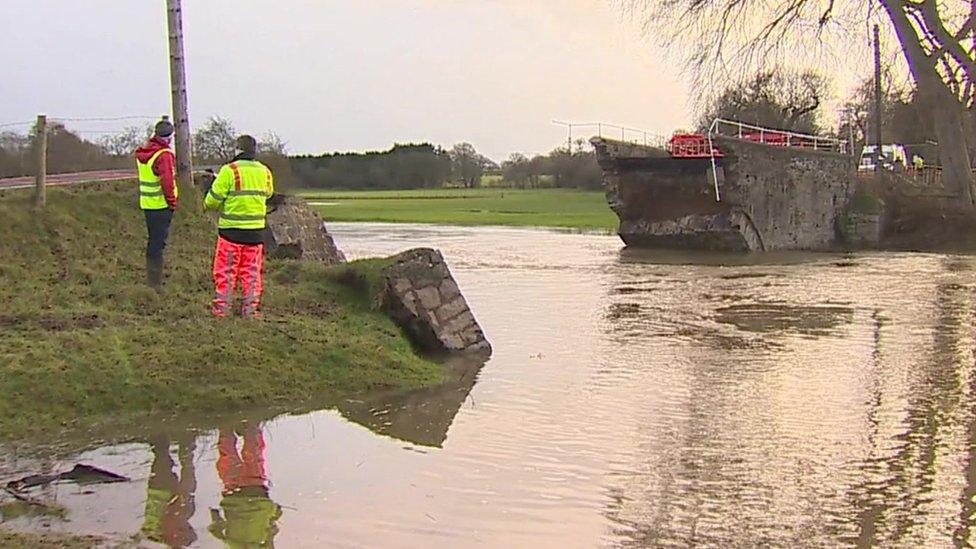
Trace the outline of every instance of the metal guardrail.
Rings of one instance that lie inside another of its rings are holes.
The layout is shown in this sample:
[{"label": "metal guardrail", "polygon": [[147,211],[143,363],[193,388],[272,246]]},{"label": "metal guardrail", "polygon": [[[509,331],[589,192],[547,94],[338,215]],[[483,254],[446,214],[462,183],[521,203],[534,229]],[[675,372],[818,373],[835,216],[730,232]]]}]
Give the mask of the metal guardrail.
[{"label": "metal guardrail", "polygon": [[[709,137],[715,134],[727,135],[769,145],[791,147],[804,148],[849,154],[846,140],[824,136],[763,127],[726,119],[719,118],[714,120],[709,129]],[[732,131],[722,131],[727,128]]]},{"label": "metal guardrail", "polygon": [[661,148],[665,148],[668,138],[658,134],[641,129],[603,122],[569,122],[557,120],[552,120],[553,124],[567,127],[569,131],[569,142],[572,143],[573,128],[596,128],[596,137],[618,139],[622,142]]},{"label": "metal guardrail", "polygon": [[[942,178],[943,172],[943,167],[935,165],[929,165],[919,168],[911,166],[898,170],[881,170],[885,173],[891,174],[905,181],[920,187],[936,188],[943,186]],[[856,173],[858,177],[867,180],[875,177],[877,173],[873,170],[860,170]],[[974,177],[976,177],[976,168],[972,172]]]},{"label": "metal guardrail", "polygon": [[[709,151],[715,151],[713,140],[714,135],[726,135],[772,146],[803,148],[848,154],[847,141],[828,137],[762,127],[727,119],[717,118],[712,123],[707,134]],[[721,202],[721,191],[718,177],[716,157],[714,153],[710,153],[711,164],[716,202]],[[731,134],[720,130],[724,127],[732,129]]]}]

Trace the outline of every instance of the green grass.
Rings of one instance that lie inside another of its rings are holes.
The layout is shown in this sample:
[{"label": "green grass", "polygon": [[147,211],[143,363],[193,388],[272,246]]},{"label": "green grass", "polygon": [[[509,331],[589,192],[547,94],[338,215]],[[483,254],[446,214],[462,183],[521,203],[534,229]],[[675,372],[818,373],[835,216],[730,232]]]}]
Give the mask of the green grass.
[{"label": "green grass", "polygon": [[558,227],[603,231],[613,231],[619,222],[607,205],[605,195],[601,192],[561,189],[525,190],[485,189],[450,189],[375,191],[333,191],[307,190],[300,193],[312,202],[325,202],[330,204],[312,206],[329,221],[362,222],[400,222],[463,225],[484,225]]},{"label": "green grass", "polygon": [[289,261],[267,263],[263,320],[214,319],[208,314],[212,290],[210,271],[216,230],[211,217],[180,210],[175,219],[167,252],[167,283],[162,296],[143,285],[145,228],[133,185],[95,184],[48,190],[48,206],[39,214],[30,212],[27,191],[0,194],[0,215],[5,227],[0,233],[0,440],[37,436],[128,414],[218,411],[258,406],[306,407],[312,402],[371,388],[416,388],[439,382],[443,368],[417,355],[408,340],[390,319],[373,309],[372,285],[354,281],[374,277],[381,263],[372,261],[329,269],[321,265]]},{"label": "green grass", "polygon": [[105,540],[94,536],[78,536],[58,534],[21,534],[0,530],[0,548],[63,549],[92,549],[98,547],[105,547]]}]

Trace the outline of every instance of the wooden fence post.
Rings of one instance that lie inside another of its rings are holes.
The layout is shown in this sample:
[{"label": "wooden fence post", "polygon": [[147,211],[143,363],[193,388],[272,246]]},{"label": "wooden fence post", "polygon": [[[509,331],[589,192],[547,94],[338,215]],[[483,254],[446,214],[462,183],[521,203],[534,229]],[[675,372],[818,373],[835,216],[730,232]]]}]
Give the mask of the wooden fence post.
[{"label": "wooden fence post", "polygon": [[46,200],[45,186],[46,182],[47,156],[47,140],[46,119],[46,115],[38,115],[35,128],[34,146],[36,163],[35,188],[33,203],[34,209],[41,209],[45,206]]}]

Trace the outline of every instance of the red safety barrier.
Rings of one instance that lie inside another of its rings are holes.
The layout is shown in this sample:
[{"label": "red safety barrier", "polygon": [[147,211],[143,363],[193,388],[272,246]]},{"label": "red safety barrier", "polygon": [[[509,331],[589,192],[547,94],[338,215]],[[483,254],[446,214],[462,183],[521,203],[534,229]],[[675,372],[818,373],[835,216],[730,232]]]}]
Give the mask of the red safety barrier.
[{"label": "red safety barrier", "polygon": [[709,142],[707,137],[701,134],[674,134],[667,143],[667,150],[670,155],[675,158],[701,158],[722,157],[723,155],[718,149],[709,146]]},{"label": "red safety barrier", "polygon": [[[672,136],[667,143],[667,151],[674,158],[721,158],[725,156],[716,147],[710,147],[708,137],[702,134],[677,133]],[[738,138],[747,141],[773,146],[824,149],[824,141],[819,141],[815,138],[775,131],[765,131],[759,132],[753,131],[740,134]]]}]

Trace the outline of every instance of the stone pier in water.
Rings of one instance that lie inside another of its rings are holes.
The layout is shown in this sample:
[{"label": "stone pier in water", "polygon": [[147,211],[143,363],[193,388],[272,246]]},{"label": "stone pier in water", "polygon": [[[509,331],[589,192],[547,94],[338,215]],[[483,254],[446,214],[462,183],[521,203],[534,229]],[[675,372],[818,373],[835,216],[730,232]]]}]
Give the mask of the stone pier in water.
[{"label": "stone pier in water", "polygon": [[711,159],[672,158],[664,150],[600,138],[592,139],[601,166],[609,205],[620,218],[619,235],[627,245],[636,247],[735,251],[792,250],[823,250],[835,246],[839,240],[839,223],[855,189],[855,159],[850,155],[792,147],[779,147],[716,135],[714,143],[724,156],[717,159],[718,201]]}]

